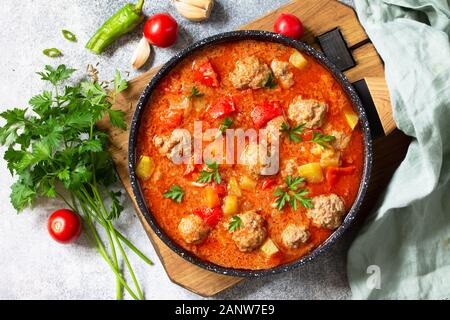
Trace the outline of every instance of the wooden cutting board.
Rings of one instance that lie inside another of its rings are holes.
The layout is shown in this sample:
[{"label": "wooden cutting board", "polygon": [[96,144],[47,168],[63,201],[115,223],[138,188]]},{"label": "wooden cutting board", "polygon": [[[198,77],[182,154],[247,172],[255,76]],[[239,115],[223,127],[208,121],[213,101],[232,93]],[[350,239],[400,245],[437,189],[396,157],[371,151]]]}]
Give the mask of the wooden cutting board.
[{"label": "wooden cutting board", "polygon": [[[387,89],[384,81],[384,68],[381,60],[362,27],[359,23],[352,8],[332,0],[299,0],[284,6],[242,27],[242,29],[251,29],[272,31],[274,21],[280,13],[293,13],[303,21],[306,31],[303,40],[320,50],[316,37],[336,28],[339,28],[357,65],[344,73],[353,82],[366,78],[369,86],[373,88],[373,99],[381,117],[381,122],[386,133],[391,132],[394,128]],[[158,254],[161,261],[170,279],[175,283],[202,296],[211,296],[239,282],[242,278],[221,275],[207,271],[188,262],[170,250],[153,232],[140,211],[136,209],[141,222]],[[363,214],[368,212],[389,180],[393,172],[403,158],[409,140],[397,131],[387,137],[379,139],[374,142],[374,169],[367,197],[364,205]],[[111,149],[118,173],[123,184],[137,208],[131,189],[127,166],[128,132],[106,127],[109,132],[112,143]],[[118,97],[115,108],[124,110],[127,115],[127,121],[130,122],[138,99],[143,89],[159,68],[154,68],[129,82],[129,89]]]}]

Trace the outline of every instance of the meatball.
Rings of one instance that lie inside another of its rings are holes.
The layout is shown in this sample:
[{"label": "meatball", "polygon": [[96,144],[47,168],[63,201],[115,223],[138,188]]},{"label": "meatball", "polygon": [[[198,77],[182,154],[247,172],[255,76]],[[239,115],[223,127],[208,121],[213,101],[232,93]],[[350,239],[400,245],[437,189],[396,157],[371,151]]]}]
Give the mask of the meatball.
[{"label": "meatball", "polygon": [[269,67],[258,58],[254,56],[250,56],[237,61],[235,67],[234,71],[229,75],[229,78],[235,88],[240,89],[256,89],[264,87],[271,74]]},{"label": "meatball", "polygon": [[240,164],[245,165],[249,174],[255,177],[263,173],[264,169],[267,165],[264,162],[265,159],[259,153],[260,148],[259,144],[249,143],[242,152],[240,156]]},{"label": "meatball", "polygon": [[291,87],[294,83],[294,78],[293,74],[289,69],[289,63],[274,59],[271,64],[271,68],[276,78],[280,83],[283,88],[287,89]]},{"label": "meatball", "polygon": [[238,216],[242,221],[242,225],[237,230],[233,232],[232,238],[238,248],[242,252],[250,252],[256,249],[261,246],[265,239],[267,235],[267,231],[264,225],[264,218],[253,210],[252,210]]},{"label": "meatball", "polygon": [[201,244],[206,238],[211,230],[209,226],[199,217],[196,215],[192,214],[188,216],[183,218],[182,218],[178,226],[178,230],[185,241],[190,244]]},{"label": "meatball", "polygon": [[267,138],[269,143],[274,139],[278,138],[280,136],[281,132],[281,127],[284,122],[285,124],[285,120],[284,116],[279,116],[269,121],[266,126],[267,134]]},{"label": "meatball", "polygon": [[343,200],[335,194],[328,195],[321,195],[313,198],[312,201],[313,207],[307,211],[307,216],[311,219],[313,223],[319,226],[330,229],[336,229],[342,223],[342,219],[345,213],[345,208]]},{"label": "meatball", "polygon": [[332,143],[333,148],[337,150],[343,150],[348,146],[351,137],[346,135],[344,132],[336,131],[332,131],[330,134],[330,135],[335,137],[335,139]]},{"label": "meatball", "polygon": [[286,161],[284,168],[281,172],[281,174],[283,177],[292,176],[297,172],[297,167],[298,167],[297,163],[294,159],[290,159]]},{"label": "meatball", "polygon": [[291,103],[288,109],[288,116],[291,120],[297,124],[304,124],[308,128],[318,128],[323,125],[327,109],[327,104],[316,100],[310,99],[306,100],[299,96],[291,102]]},{"label": "meatball", "polygon": [[310,236],[309,232],[305,227],[297,225],[291,224],[289,224],[284,230],[281,235],[282,241],[285,246],[290,249],[294,249],[299,247],[302,244],[307,242]]},{"label": "meatball", "polygon": [[172,132],[171,136],[161,136],[155,135],[153,139],[153,143],[158,149],[160,153],[164,155],[168,158],[173,161],[178,160],[183,156],[184,150],[190,151],[191,145],[191,140],[189,135],[186,135],[186,132],[183,130],[177,129]]}]

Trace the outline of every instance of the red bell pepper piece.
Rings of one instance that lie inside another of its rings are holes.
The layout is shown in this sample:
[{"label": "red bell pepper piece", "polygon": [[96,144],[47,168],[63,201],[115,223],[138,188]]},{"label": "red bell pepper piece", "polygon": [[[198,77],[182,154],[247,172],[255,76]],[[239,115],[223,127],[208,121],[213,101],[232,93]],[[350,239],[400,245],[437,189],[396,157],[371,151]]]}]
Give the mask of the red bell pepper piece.
[{"label": "red bell pepper piece", "polygon": [[187,164],[185,164],[185,170],[183,174],[185,176],[189,176],[193,174],[196,170],[202,166],[202,164],[196,164],[194,163],[194,159],[192,156]]},{"label": "red bell pepper piece", "polygon": [[312,129],[314,130],[308,130],[304,132],[303,133],[301,136],[302,140],[305,141],[311,141],[315,132],[323,133],[322,131],[317,129]]},{"label": "red bell pepper piece", "polygon": [[330,187],[334,187],[337,183],[340,177],[344,175],[349,175],[354,173],[355,172],[355,168],[354,166],[350,166],[348,167],[341,168],[337,167],[331,167],[327,168],[326,173],[326,179]]},{"label": "red bell pepper piece", "polygon": [[212,186],[215,191],[216,191],[219,196],[223,196],[227,195],[227,187],[226,183],[222,180],[223,181],[219,184],[218,184],[215,182],[212,183]]},{"label": "red bell pepper piece", "polygon": [[178,111],[169,111],[163,118],[162,120],[164,121],[166,128],[171,129],[178,127],[179,127],[183,120],[183,113]]},{"label": "red bell pepper piece", "polygon": [[272,187],[277,184],[277,179],[275,178],[268,178],[263,181],[261,185],[261,189],[264,190],[270,189]]},{"label": "red bell pepper piece", "polygon": [[213,104],[208,107],[207,112],[210,116],[211,118],[215,119],[222,118],[226,116],[235,111],[236,111],[236,106],[233,97],[230,95],[228,95],[223,97],[218,100]]},{"label": "red bell pepper piece", "polygon": [[251,113],[251,117],[253,121],[256,128],[258,129],[262,127],[269,121],[278,116],[282,115],[283,111],[281,106],[279,102],[275,101],[265,102],[261,105],[256,106]]},{"label": "red bell pepper piece", "polygon": [[223,215],[222,209],[218,207],[212,209],[210,208],[199,208],[194,210],[194,214],[198,216],[207,224],[211,227],[215,227],[220,220]]},{"label": "red bell pepper piece", "polygon": [[213,66],[209,60],[206,60],[206,61],[198,63],[194,62],[192,69],[193,69],[194,80],[200,83],[210,87],[218,87],[219,85],[219,79],[217,74]]}]

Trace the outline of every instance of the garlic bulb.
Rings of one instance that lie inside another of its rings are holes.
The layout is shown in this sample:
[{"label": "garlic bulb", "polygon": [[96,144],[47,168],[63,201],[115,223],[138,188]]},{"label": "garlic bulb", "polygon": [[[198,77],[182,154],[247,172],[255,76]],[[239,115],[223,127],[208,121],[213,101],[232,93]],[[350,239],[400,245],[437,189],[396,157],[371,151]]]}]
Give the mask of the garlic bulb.
[{"label": "garlic bulb", "polygon": [[133,68],[138,69],[142,67],[148,59],[151,53],[151,47],[148,41],[145,37],[143,37],[138,44],[134,52],[132,57],[131,62]]},{"label": "garlic bulb", "polygon": [[174,0],[174,4],[179,14],[191,21],[201,21],[209,18],[212,9],[214,4],[214,0]]}]

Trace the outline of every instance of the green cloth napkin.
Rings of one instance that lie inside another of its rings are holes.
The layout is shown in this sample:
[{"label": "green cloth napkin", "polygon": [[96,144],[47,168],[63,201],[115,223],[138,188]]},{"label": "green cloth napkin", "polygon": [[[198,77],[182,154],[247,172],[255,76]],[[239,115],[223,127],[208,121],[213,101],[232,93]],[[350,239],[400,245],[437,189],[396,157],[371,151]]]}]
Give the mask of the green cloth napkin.
[{"label": "green cloth napkin", "polygon": [[391,181],[378,207],[352,245],[348,255],[348,276],[354,299],[435,299],[450,298],[450,47],[449,43],[450,25],[449,0],[356,0],[355,5],[361,22],[385,63],[386,75],[394,110],[394,115],[398,128],[413,138],[406,157]]}]

